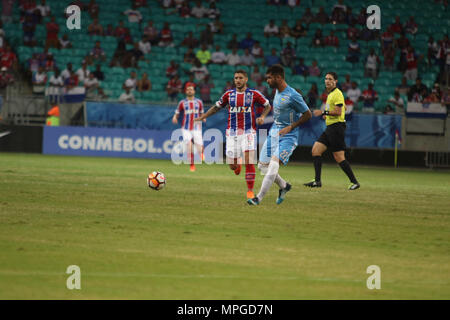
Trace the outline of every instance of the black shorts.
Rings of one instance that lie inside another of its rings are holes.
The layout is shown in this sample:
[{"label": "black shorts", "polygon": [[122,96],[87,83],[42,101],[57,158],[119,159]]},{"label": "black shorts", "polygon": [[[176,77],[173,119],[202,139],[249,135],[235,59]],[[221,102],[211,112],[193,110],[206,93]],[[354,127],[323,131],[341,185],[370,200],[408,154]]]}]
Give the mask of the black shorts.
[{"label": "black shorts", "polygon": [[345,136],[346,124],[343,122],[340,122],[329,125],[317,141],[325,145],[331,152],[344,151],[346,150]]}]

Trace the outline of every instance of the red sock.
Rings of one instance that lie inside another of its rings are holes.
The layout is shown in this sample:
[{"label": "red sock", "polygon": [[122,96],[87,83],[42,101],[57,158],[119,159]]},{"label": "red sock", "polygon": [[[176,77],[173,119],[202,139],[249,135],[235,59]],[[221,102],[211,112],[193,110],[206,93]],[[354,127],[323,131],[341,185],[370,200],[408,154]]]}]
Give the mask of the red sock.
[{"label": "red sock", "polygon": [[246,174],[245,177],[249,191],[252,191],[254,186],[255,178],[255,168],[254,164],[246,164],[245,166],[246,170]]}]

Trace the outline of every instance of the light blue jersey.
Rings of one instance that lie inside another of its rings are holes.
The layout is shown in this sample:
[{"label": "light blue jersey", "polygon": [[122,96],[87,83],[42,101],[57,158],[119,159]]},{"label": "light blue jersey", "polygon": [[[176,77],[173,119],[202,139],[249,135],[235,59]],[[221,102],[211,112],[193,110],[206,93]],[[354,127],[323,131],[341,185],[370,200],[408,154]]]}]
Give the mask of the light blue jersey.
[{"label": "light blue jersey", "polygon": [[279,137],[278,132],[283,128],[297,121],[303,113],[309,110],[303,98],[296,90],[289,86],[287,86],[280,94],[277,89],[273,102],[274,122],[260,153],[260,162],[265,163],[269,163],[271,158],[275,155],[285,166],[288,162],[290,157],[297,146],[299,135],[299,127],[295,128],[289,133]]},{"label": "light blue jersey", "polygon": [[[309,110],[309,109],[302,96],[296,90],[289,86],[288,86],[280,93],[277,89],[273,102],[273,106],[274,122],[279,130],[295,122],[300,118],[301,114]],[[297,127],[290,133],[295,133],[298,137],[299,128]]]}]

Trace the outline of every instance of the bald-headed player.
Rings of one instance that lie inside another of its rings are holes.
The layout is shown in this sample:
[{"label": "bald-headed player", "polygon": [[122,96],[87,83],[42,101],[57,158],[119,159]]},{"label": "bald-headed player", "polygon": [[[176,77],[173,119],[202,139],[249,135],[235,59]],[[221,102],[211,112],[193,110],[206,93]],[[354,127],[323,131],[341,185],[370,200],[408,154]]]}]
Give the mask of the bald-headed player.
[{"label": "bald-headed player", "polygon": [[325,77],[325,86],[328,94],[325,111],[318,110],[314,110],[314,116],[323,116],[326,121],[326,129],[313,146],[312,153],[315,171],[315,180],[304,184],[306,187],[322,187],[321,179],[322,155],[328,148],[333,154],[334,158],[348,177],[351,183],[348,189],[353,190],[358,189],[360,185],[354,175],[349,163],[345,158],[345,148],[346,150],[345,135],[346,126],[345,117],[345,105],[343,93],[337,87],[338,75],[334,72],[328,72]]}]

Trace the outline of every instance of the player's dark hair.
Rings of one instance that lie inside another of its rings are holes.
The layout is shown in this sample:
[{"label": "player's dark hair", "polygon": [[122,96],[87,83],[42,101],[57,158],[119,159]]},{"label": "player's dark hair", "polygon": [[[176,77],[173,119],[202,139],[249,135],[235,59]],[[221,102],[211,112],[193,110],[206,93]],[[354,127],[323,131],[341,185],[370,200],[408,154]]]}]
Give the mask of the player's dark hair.
[{"label": "player's dark hair", "polygon": [[275,76],[276,75],[280,75],[283,79],[285,78],[285,74],[283,66],[279,64],[276,64],[271,66],[267,69],[266,74],[270,74]]},{"label": "player's dark hair", "polygon": [[334,79],[334,80],[338,80],[338,75],[334,72],[327,72],[326,75],[328,75],[328,74],[332,76]]},{"label": "player's dark hair", "polygon": [[246,77],[248,78],[248,75],[246,71],[242,69],[239,69],[235,71],[235,74],[238,73],[242,74]]}]

